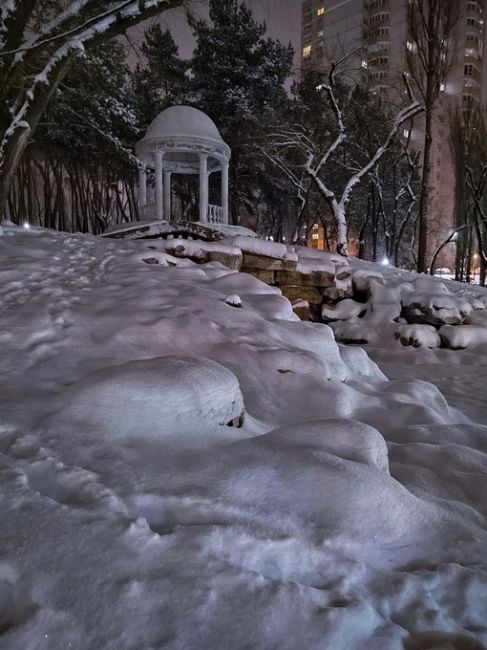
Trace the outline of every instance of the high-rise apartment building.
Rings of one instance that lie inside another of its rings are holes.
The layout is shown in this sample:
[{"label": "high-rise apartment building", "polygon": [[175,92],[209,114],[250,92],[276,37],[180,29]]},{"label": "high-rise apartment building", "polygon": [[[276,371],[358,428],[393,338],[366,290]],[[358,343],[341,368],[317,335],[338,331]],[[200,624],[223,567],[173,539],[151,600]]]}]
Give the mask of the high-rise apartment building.
[{"label": "high-rise apartment building", "polygon": [[[350,80],[366,83],[371,91],[392,100],[401,90],[401,78],[406,68],[406,49],[414,51],[416,45],[408,36],[406,12],[407,0],[302,0],[302,66],[325,70],[328,62],[345,53],[355,52],[346,66]],[[449,137],[450,120],[453,111],[463,106],[487,104],[487,61],[484,65],[484,49],[486,41],[485,16],[487,0],[459,0],[460,16],[449,46],[452,57],[452,65],[442,86],[435,113],[433,143],[431,189],[429,205],[430,243],[432,249],[441,240],[451,227],[454,218],[455,176]],[[418,124],[413,142],[421,147],[421,123]]]}]

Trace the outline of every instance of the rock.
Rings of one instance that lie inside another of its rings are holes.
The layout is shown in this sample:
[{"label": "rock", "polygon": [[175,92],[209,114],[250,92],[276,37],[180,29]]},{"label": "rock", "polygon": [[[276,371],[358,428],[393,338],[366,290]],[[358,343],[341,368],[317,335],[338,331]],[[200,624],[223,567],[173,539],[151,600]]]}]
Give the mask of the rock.
[{"label": "rock", "polygon": [[403,306],[401,314],[409,324],[423,324],[438,327],[445,324],[452,325],[459,325],[463,323],[464,317],[460,312],[451,310],[441,310],[418,303],[413,303]]},{"label": "rock", "polygon": [[166,251],[174,257],[188,259],[193,262],[201,264],[209,261],[209,255],[208,251],[202,248],[192,247],[188,250],[183,242],[178,243],[179,239],[175,239],[166,245]]},{"label": "rock", "polygon": [[357,318],[365,313],[368,307],[362,303],[359,303],[351,299],[347,299],[340,301],[336,306],[323,305],[321,311],[322,317],[325,322],[340,321],[349,320]]},{"label": "rock", "polygon": [[172,222],[160,221],[148,222],[150,223],[139,222],[132,224],[127,224],[120,227],[121,229],[109,230],[101,235],[104,237],[126,239],[162,238],[166,239],[170,237],[190,237],[204,241],[221,241],[225,236],[222,232],[211,227],[211,224],[206,224],[199,222],[180,221]]},{"label": "rock", "polygon": [[400,341],[403,346],[412,346],[416,348],[423,346],[432,349],[440,347],[441,342],[440,337],[437,331],[433,326],[427,325],[416,324],[414,325],[399,325],[394,335],[396,339]]},{"label": "rock", "polygon": [[380,272],[376,271],[372,271],[363,269],[358,269],[353,274],[353,287],[354,291],[359,293],[368,292],[370,288],[370,283],[373,281],[384,285],[384,279]]},{"label": "rock", "polygon": [[311,315],[310,306],[308,302],[304,300],[299,300],[292,304],[293,311],[301,320],[308,321],[311,319]]},{"label": "rock", "polygon": [[340,268],[336,270],[336,280],[343,281],[347,280],[351,278],[351,274],[350,270],[345,270],[342,268]]},{"label": "rock", "polygon": [[340,301],[344,299],[349,298],[353,295],[351,288],[346,290],[341,288],[333,287],[328,287],[320,290],[324,303],[329,304],[335,304]]},{"label": "rock", "polygon": [[267,284],[271,285],[275,285],[275,275],[274,271],[270,271],[253,268],[247,268],[245,269],[241,268],[241,272],[244,272],[249,274]]},{"label": "rock", "polygon": [[487,327],[479,325],[465,325],[457,326],[445,325],[440,328],[438,333],[440,337],[443,346],[453,350],[459,350],[476,347],[485,351],[487,344]]},{"label": "rock", "polygon": [[313,287],[291,285],[293,286],[281,286],[279,287],[286,298],[292,303],[302,300],[312,304],[321,304],[322,300],[322,297],[319,291]]},{"label": "rock", "polygon": [[463,324],[465,318],[469,316],[472,310],[471,304],[465,300],[449,293],[445,286],[441,284],[435,287],[435,293],[432,293],[430,284],[425,284],[425,279],[420,279],[415,282],[415,286],[425,290],[411,293],[404,297],[402,314],[409,323],[415,323],[432,325],[438,327],[445,324],[450,325],[458,325]]},{"label": "rock", "polygon": [[291,271],[295,269],[297,265],[297,262],[292,260],[261,255],[244,252],[243,254],[242,269],[245,272],[248,268],[272,271]]},{"label": "rock", "polygon": [[356,344],[363,345],[368,343],[367,337],[361,322],[351,321],[338,321],[330,325],[335,333],[335,339],[340,342],[346,344]]},{"label": "rock", "polygon": [[321,322],[321,304],[310,304],[310,320],[314,322]]},{"label": "rock", "polygon": [[230,294],[232,295],[228,295],[225,299],[225,303],[230,306],[237,308],[242,308],[242,301],[239,295],[237,294]]},{"label": "rock", "polygon": [[295,285],[321,288],[334,287],[335,285],[335,277],[334,273],[323,271],[313,271],[309,273],[300,273],[296,271],[276,271],[276,281],[279,286]]},{"label": "rock", "polygon": [[217,250],[210,250],[208,253],[208,260],[211,262],[220,262],[225,266],[231,269],[238,271],[241,269],[242,263],[242,255],[232,254],[228,252]]}]

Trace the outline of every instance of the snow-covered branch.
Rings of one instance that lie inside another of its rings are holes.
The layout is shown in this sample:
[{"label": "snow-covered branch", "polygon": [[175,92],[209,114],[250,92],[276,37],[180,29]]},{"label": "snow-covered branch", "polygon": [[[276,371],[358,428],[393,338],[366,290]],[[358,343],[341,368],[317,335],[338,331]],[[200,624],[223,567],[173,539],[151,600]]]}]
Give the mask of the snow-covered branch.
[{"label": "snow-covered branch", "polygon": [[[423,110],[422,104],[414,98],[410,85],[405,77],[407,93],[411,100],[408,106],[401,109],[395,116],[384,141],[366,161],[353,169],[349,164],[347,168],[350,175],[339,198],[324,178],[324,170],[331,157],[347,138],[347,128],[344,122],[343,113],[335,92],[335,67],[332,67],[328,80],[328,84],[321,84],[317,89],[325,91],[331,111],[334,116],[338,133],[322,156],[318,158],[308,150],[304,167],[305,171],[313,180],[321,194],[327,202],[334,216],[337,234],[337,250],[340,254],[347,255],[347,234],[346,211],[354,187],[368,174],[373,170],[394,141],[401,125],[405,122],[410,121]],[[408,191],[412,192],[410,186]]]},{"label": "snow-covered branch", "polygon": [[[181,5],[184,0],[119,0],[112,3],[106,11],[97,13],[91,18],[86,18],[79,24],[56,36],[61,42],[54,51],[50,48],[51,42],[42,44],[42,39],[34,42],[36,57],[29,61],[29,71],[33,67],[34,73],[20,84],[15,81],[20,71],[13,69],[3,80],[1,91],[4,97],[10,96],[11,120],[4,132],[0,145],[0,212],[5,204],[15,173],[28,142],[48,104],[49,100],[68,71],[75,58],[89,48],[120,34],[130,27],[162,11]],[[38,30],[41,35],[54,31],[71,17],[71,7]],[[80,0],[75,5],[80,10],[91,2]],[[95,8],[100,5],[90,0]]]}]

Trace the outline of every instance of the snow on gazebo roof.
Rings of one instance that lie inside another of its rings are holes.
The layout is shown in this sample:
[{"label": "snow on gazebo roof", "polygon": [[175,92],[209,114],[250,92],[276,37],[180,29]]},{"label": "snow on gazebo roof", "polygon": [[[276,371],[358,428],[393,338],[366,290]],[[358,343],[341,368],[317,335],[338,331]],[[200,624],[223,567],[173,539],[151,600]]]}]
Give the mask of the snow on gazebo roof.
[{"label": "snow on gazebo roof", "polygon": [[183,137],[194,137],[201,138],[222,143],[223,140],[214,122],[205,113],[195,108],[181,105],[171,107],[160,113],[152,122],[148,128],[145,136],[143,140],[149,140],[162,138],[182,136]]},{"label": "snow on gazebo roof", "polygon": [[159,114],[148,127],[146,134],[136,145],[136,150],[139,157],[145,161],[150,160],[156,151],[164,152],[164,166],[167,170],[185,173],[197,173],[199,169],[198,155],[205,154],[209,156],[208,171],[216,171],[230,159],[231,153],[230,148],[223,140],[214,122],[204,112],[192,107],[180,105],[168,108]]}]

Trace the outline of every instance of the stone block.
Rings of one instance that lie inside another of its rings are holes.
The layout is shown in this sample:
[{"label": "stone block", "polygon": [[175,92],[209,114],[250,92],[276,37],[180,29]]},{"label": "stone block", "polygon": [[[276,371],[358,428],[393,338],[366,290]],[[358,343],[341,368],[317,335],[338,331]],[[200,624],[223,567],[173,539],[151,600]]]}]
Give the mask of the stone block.
[{"label": "stone block", "polygon": [[171,245],[166,248],[168,254],[172,255],[174,257],[180,258],[187,259],[199,264],[209,262],[209,256],[208,251],[201,249],[187,249],[184,244],[185,243],[177,244],[178,240],[172,240]]},{"label": "stone block", "polygon": [[346,270],[342,268],[341,269],[337,269],[336,275],[336,279],[340,281],[344,281],[349,279],[350,277],[351,279],[351,274],[350,270]]},{"label": "stone block", "polygon": [[316,271],[308,273],[300,273],[296,271],[276,271],[276,281],[279,286],[297,285],[301,286],[316,287],[322,288],[335,286],[335,274],[324,271]]},{"label": "stone block", "polygon": [[291,260],[276,258],[244,252],[243,255],[242,270],[245,272],[247,268],[254,269],[258,269],[272,271],[294,271],[297,265],[297,262]]},{"label": "stone block", "polygon": [[447,310],[438,309],[418,303],[413,303],[403,306],[401,314],[409,324],[419,324],[430,325],[438,328],[443,325],[461,325],[464,321],[465,315],[456,310],[451,309]]},{"label": "stone block", "polygon": [[303,300],[300,300],[292,305],[293,311],[301,320],[307,321],[311,320],[310,304]]},{"label": "stone block", "polygon": [[219,262],[227,267],[238,271],[241,269],[242,261],[242,255],[232,254],[228,252],[216,250],[210,250],[208,256],[210,262]]},{"label": "stone block", "polygon": [[265,270],[253,268],[241,268],[241,272],[247,273],[253,276],[267,284],[271,285],[275,285],[275,275],[274,271]]},{"label": "stone block", "polygon": [[286,298],[292,303],[302,300],[312,304],[321,304],[322,300],[322,297],[319,291],[313,287],[289,285],[279,287]]},{"label": "stone block", "polygon": [[323,302],[327,304],[335,304],[343,299],[352,297],[353,293],[351,289],[346,289],[334,287],[328,287],[326,288],[321,288],[320,292],[323,298]]}]

